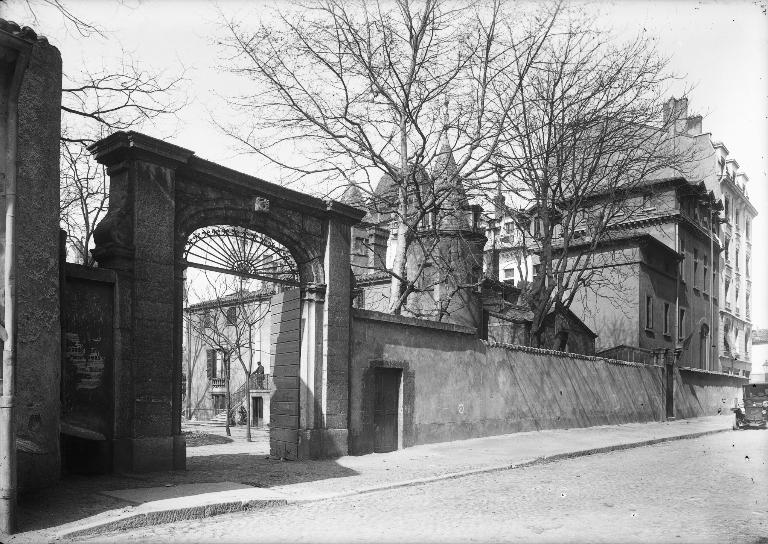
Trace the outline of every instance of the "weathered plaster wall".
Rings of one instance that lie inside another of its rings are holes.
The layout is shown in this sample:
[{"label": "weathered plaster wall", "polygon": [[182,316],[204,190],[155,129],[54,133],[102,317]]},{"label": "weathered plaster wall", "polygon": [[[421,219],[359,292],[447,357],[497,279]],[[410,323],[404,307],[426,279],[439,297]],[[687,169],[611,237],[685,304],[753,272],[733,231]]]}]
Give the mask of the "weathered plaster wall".
[{"label": "weathered plaster wall", "polygon": [[[361,454],[373,451],[374,437],[373,419],[375,394],[373,376],[376,367],[402,368],[402,446],[534,430],[662,420],[664,412],[663,392],[664,376],[661,367],[551,352],[516,346],[492,345],[477,339],[471,328],[428,322],[355,309],[352,322],[350,389],[350,453]],[[719,408],[726,413],[731,399],[739,396],[741,380],[719,375],[683,371],[676,374],[676,416],[716,415]]]},{"label": "weathered plaster wall", "polygon": [[18,479],[19,489],[47,486],[60,477],[59,435],[61,342],[60,337],[59,276],[59,156],[61,81],[61,60],[59,52],[44,39],[37,39],[33,45],[29,65],[23,80],[19,99],[18,122],[16,228],[17,360],[15,416],[17,438],[31,442],[34,447],[21,449],[18,461]]},{"label": "weathered plaster wall", "polygon": [[[641,324],[638,319],[640,302],[638,275],[639,276],[638,252],[634,249],[622,253],[616,260],[633,263],[604,269],[601,273],[601,281],[589,289],[583,289],[577,295],[570,308],[573,313],[580,317],[591,330],[598,335],[595,341],[597,351],[620,345],[636,345],[638,341],[638,331]],[[622,286],[615,290],[613,286]]]},{"label": "weathered plaster wall", "polygon": [[730,408],[735,405],[735,400],[742,398],[741,386],[747,383],[746,378],[692,369],[681,368],[675,374],[675,415],[679,418],[689,418],[704,415],[713,415],[719,413],[730,414]]}]

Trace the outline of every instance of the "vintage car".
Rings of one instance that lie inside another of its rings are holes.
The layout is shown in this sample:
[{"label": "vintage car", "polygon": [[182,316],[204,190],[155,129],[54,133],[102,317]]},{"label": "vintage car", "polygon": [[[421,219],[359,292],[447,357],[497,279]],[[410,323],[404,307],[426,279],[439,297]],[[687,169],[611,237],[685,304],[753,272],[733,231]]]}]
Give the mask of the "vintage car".
[{"label": "vintage car", "polygon": [[743,403],[738,406],[734,409],[735,415],[735,422],[733,428],[738,429],[746,427],[761,427],[765,428],[768,421],[768,383],[751,383],[743,386]]}]

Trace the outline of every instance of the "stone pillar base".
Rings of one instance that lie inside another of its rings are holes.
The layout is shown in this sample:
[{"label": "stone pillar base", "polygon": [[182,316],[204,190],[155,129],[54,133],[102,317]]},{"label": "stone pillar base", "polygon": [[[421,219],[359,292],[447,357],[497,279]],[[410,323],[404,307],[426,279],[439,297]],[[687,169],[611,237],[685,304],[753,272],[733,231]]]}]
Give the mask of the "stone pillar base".
[{"label": "stone pillar base", "polygon": [[132,438],[113,439],[113,468],[115,472],[146,472],[172,470],[186,470],[186,443],[183,435],[164,437]]},{"label": "stone pillar base", "polygon": [[304,430],[299,432],[299,444],[298,453],[299,459],[321,459],[336,458],[348,455],[348,429],[316,429],[314,430]]}]

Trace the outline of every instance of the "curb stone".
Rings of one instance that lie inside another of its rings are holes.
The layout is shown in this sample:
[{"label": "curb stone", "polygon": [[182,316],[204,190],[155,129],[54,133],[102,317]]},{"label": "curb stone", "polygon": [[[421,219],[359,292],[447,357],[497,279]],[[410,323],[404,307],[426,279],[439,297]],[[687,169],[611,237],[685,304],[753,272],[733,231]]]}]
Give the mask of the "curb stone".
[{"label": "curb stone", "polygon": [[328,493],[308,498],[253,500],[225,502],[199,506],[134,513],[113,521],[96,522],[92,526],[59,533],[55,539],[93,536],[175,522],[206,518],[231,513],[296,504],[304,504],[408,487],[461,478],[470,476],[537,466],[575,458],[660,444],[679,440],[694,439],[732,430],[729,427],[681,435],[672,436],[543,456],[511,464],[498,465],[402,481],[389,484],[370,486],[338,493]]}]

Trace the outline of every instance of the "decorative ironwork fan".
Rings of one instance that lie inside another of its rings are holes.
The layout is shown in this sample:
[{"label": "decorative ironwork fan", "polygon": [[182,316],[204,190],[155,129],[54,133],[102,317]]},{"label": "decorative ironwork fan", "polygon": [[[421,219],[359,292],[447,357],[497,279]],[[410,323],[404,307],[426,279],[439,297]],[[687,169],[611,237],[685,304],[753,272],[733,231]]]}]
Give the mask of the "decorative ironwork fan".
[{"label": "decorative ironwork fan", "polygon": [[241,227],[223,226],[212,226],[195,231],[189,238],[184,250],[184,258],[187,266],[217,272],[224,273],[286,285],[299,285],[298,269],[288,250],[267,236]]}]

